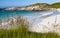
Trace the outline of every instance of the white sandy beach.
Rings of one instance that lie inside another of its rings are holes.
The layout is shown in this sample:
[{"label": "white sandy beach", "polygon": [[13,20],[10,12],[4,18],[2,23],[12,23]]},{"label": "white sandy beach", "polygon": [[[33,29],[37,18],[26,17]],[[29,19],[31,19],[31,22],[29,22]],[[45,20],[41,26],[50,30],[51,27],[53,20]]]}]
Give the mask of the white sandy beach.
[{"label": "white sandy beach", "polygon": [[[52,32],[60,33],[60,14],[56,14],[58,15],[50,16],[44,19],[40,22],[36,24],[35,23],[32,27],[31,25],[31,29],[30,27],[29,30],[34,32],[41,33],[39,32],[43,33]],[[57,10],[58,12],[60,11],[58,10]],[[48,13],[47,15],[49,15]],[[46,16],[46,15],[45,14],[45,16]]]}]

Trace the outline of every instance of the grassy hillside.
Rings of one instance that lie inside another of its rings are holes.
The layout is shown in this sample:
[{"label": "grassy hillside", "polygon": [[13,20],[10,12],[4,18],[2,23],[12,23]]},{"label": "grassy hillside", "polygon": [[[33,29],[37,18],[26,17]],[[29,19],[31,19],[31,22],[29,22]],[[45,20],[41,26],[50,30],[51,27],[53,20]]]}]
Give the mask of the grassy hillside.
[{"label": "grassy hillside", "polygon": [[46,5],[43,7],[47,7],[56,8],[60,8],[60,2],[56,2],[58,3],[49,4],[45,3],[38,3],[30,5],[28,6],[38,6],[43,5],[41,6]]},{"label": "grassy hillside", "polygon": [[50,5],[46,3],[37,3],[35,4],[34,4],[26,6],[26,7],[33,6],[45,6],[46,7]]},{"label": "grassy hillside", "polygon": [[56,3],[54,3],[50,5],[52,8],[60,8],[60,2]]},{"label": "grassy hillside", "polygon": [[44,3],[38,3],[26,6],[21,8],[22,7],[13,8],[9,8],[11,9],[8,8],[3,9],[5,10],[31,10],[29,11],[33,10],[37,11],[35,10],[48,10],[50,8],[60,8],[60,2],[57,3],[50,4]]}]

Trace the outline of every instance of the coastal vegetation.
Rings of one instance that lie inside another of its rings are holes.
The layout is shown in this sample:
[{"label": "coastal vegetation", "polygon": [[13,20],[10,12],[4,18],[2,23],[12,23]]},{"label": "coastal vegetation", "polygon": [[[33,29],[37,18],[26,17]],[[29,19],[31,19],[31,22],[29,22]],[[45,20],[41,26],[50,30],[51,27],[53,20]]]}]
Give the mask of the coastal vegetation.
[{"label": "coastal vegetation", "polygon": [[28,6],[37,6],[42,5],[43,6],[45,4],[45,7],[54,8],[60,8],[60,2],[55,3],[51,4],[43,3],[38,3],[30,5]]},{"label": "coastal vegetation", "polygon": [[17,29],[4,30],[0,30],[0,38],[60,38],[60,35],[59,35],[55,33],[50,33],[52,32],[48,33],[40,33],[30,32],[24,27],[26,26],[19,26],[21,27],[17,27]]},{"label": "coastal vegetation", "polygon": [[54,3],[50,5],[52,8],[60,8],[60,2],[56,3]]},{"label": "coastal vegetation", "polygon": [[30,5],[28,6],[36,6],[43,5],[41,6],[45,5],[45,7],[56,8],[60,8],[60,2],[56,2],[58,3],[49,4],[45,3],[38,3]]}]

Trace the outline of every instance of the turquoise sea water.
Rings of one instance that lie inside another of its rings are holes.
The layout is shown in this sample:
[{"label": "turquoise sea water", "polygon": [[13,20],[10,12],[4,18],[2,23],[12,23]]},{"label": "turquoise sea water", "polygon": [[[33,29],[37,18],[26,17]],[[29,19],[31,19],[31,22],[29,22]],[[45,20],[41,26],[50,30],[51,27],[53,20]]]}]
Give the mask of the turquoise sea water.
[{"label": "turquoise sea water", "polygon": [[7,18],[18,15],[23,16],[29,17],[28,18],[28,20],[32,21],[30,20],[34,18],[36,20],[34,21],[39,20],[40,20],[40,21],[44,19],[46,17],[52,16],[55,15],[60,14],[60,12],[59,12],[55,10],[52,11],[52,10],[38,11],[10,11],[0,10],[0,19],[4,19]]}]

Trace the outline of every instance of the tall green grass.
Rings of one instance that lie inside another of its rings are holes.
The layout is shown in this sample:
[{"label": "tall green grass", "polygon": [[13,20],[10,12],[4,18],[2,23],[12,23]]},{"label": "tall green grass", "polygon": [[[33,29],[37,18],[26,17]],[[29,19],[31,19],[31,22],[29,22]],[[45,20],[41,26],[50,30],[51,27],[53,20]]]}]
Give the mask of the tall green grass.
[{"label": "tall green grass", "polygon": [[30,32],[24,27],[26,26],[21,26],[16,29],[12,29],[8,30],[7,29],[3,30],[0,30],[0,38],[60,38],[60,35],[59,35],[55,33],[40,33]]}]

